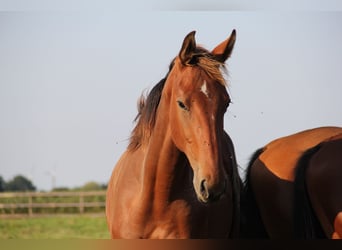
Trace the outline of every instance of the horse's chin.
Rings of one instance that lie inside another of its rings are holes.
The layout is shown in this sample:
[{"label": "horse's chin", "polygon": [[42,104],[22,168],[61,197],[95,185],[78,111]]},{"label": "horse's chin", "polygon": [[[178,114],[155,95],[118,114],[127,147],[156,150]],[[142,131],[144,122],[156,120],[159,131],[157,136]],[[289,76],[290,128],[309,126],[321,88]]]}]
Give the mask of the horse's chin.
[{"label": "horse's chin", "polygon": [[197,200],[201,203],[204,204],[208,204],[217,202],[221,200],[225,197],[227,196],[223,193],[222,195],[214,197],[206,198],[201,195],[200,195],[196,193]]},{"label": "horse's chin", "polygon": [[[195,188],[195,191],[197,199],[200,203],[204,204],[208,204],[212,202],[217,201],[211,198],[212,197],[204,196],[198,189],[200,188]],[[198,186],[200,186],[199,184]]]},{"label": "horse's chin", "polygon": [[197,200],[201,203],[204,204],[208,204],[210,202],[209,199],[205,199],[202,195],[196,193]]}]

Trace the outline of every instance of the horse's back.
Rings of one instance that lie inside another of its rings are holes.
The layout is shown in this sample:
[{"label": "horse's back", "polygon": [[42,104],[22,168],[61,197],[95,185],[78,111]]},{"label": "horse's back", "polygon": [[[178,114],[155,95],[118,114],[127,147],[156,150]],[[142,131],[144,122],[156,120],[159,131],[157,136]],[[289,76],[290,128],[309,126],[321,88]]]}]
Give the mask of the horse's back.
[{"label": "horse's back", "polygon": [[321,127],[303,131],[298,133],[283,137],[275,140],[266,145],[263,152],[259,157],[259,159],[267,168],[270,171],[279,178],[285,180],[293,182],[294,180],[294,170],[297,162],[301,155],[307,150],[315,146],[321,142],[342,133],[342,128],[338,127]]}]

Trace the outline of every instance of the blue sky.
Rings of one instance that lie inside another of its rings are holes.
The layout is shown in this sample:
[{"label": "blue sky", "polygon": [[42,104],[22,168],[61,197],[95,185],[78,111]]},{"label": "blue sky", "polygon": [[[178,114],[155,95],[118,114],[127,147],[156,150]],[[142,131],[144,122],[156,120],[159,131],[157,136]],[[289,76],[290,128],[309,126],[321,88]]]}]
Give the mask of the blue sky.
[{"label": "blue sky", "polygon": [[[115,163],[125,149],[136,112],[136,101],[143,91],[149,89],[166,74],[169,63],[178,52],[186,34],[195,29],[197,42],[210,49],[226,38],[233,29],[237,29],[237,41],[233,54],[227,63],[229,74],[229,91],[233,101],[225,117],[225,128],[234,140],[239,163],[243,168],[252,152],[272,139],[308,128],[330,125],[341,126],[342,122],[341,108],[342,78],[342,11],[285,10],[273,9],[266,10],[216,11],[187,11],[129,10],[124,8],[120,11],[110,9],[106,11],[94,10],[53,10],[54,6],[37,5],[33,10],[0,12],[0,174],[7,180],[18,174],[23,174],[31,178],[38,188],[47,190],[52,187],[51,174],[55,175],[55,185],[73,187],[89,181],[107,182]],[[328,1],[328,7],[333,5],[334,1]],[[9,10],[18,8],[10,5]]]}]

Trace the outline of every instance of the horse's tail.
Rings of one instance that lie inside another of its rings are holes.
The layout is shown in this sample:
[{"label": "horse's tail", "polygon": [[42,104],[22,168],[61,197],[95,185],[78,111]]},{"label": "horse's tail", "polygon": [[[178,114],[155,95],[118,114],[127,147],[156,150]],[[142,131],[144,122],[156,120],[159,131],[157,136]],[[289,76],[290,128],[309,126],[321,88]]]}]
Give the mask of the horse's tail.
[{"label": "horse's tail", "polygon": [[268,236],[261,218],[258,207],[256,202],[254,193],[249,181],[250,177],[251,168],[254,163],[264,151],[264,148],[260,148],[253,154],[251,158],[247,167],[246,176],[244,181],[243,186],[241,201],[241,215],[240,224],[241,236],[245,238],[267,238]]},{"label": "horse's tail", "polygon": [[306,171],[311,159],[316,152],[321,148],[321,143],[316,146],[311,148],[304,153],[300,158],[297,163],[295,175],[294,186],[294,210],[293,214],[294,218],[294,237],[301,239],[310,239],[325,238],[324,232],[312,207],[309,196],[307,191],[306,178]]}]

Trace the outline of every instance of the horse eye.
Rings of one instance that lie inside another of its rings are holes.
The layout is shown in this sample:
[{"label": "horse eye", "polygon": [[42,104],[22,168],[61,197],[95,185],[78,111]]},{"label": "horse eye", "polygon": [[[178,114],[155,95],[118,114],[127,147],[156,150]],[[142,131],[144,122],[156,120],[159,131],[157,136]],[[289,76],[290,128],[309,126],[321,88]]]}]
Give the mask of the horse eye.
[{"label": "horse eye", "polygon": [[188,109],[185,104],[181,101],[177,101],[179,107],[184,110],[188,111]]}]

